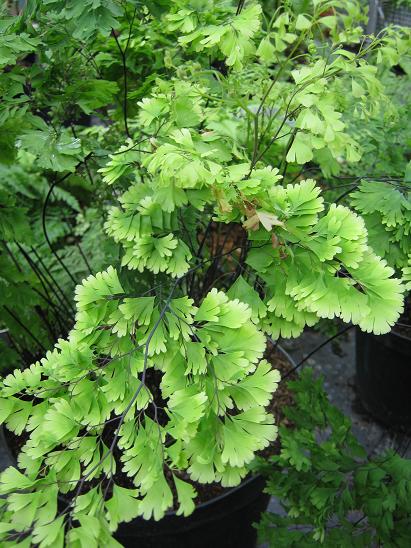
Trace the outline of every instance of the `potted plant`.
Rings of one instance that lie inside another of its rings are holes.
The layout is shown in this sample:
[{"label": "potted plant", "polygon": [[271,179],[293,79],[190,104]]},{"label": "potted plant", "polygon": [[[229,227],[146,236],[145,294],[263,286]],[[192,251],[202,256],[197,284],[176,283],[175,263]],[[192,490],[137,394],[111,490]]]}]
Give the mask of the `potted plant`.
[{"label": "potted plant", "polygon": [[[403,285],[370,246],[363,218],[344,206],[324,203],[320,188],[312,178],[282,183],[288,172],[314,159],[358,158],[357,143],[347,134],[333,103],[340,76],[357,79],[369,88],[363,111],[378,100],[377,82],[364,57],[372,50],[399,47],[400,38],[374,42],[354,53],[340,46],[357,39],[362,29],[351,25],[358,6],[350,1],[348,14],[339,2],[313,2],[305,15],[293,8],[277,11],[262,29],[262,9],[256,2],[194,5],[183,1],[167,9],[161,2],[140,6],[53,1],[31,8],[9,27],[9,42],[17,57],[21,42],[63,62],[67,31],[85,44],[87,62],[96,64],[100,83],[73,81],[71,90],[52,93],[53,107],[47,114],[53,122],[60,120],[59,150],[69,156],[74,145],[85,167],[94,146],[100,184],[113,189],[104,230],[121,248],[121,268],[111,266],[86,278],[75,290],[76,322],[69,335],[30,368],[8,375],[0,385],[1,419],[18,447],[18,466],[6,469],[1,477],[3,523],[0,536],[3,546],[35,543],[41,546],[119,546],[116,537],[125,545],[142,544],[142,531],[149,526],[151,537],[163,526],[167,529],[168,511],[184,516],[203,514],[196,506],[197,493],[204,483],[232,488],[230,504],[242,509],[261,495],[257,479],[249,479],[249,465],[257,452],[268,448],[278,433],[268,406],[281,376],[263,356],[268,338],[295,336],[321,319],[338,317],[375,333],[387,333],[402,311]],[[133,52],[141,47],[142,32],[152,37],[154,45],[179,38],[167,52],[164,66],[153,74],[146,97],[140,97],[141,86],[131,92],[129,66],[138,71]],[[67,92],[84,109],[98,112],[103,124],[79,132],[83,149],[62,139],[67,133],[61,118],[67,113]],[[220,498],[209,505],[208,530],[218,521]],[[44,138],[50,127],[35,119],[34,138]],[[330,37],[326,52],[313,43],[317,35]],[[19,141],[41,157],[31,138]],[[30,30],[28,35],[17,37],[14,25]],[[118,72],[108,70],[116,51]],[[173,517],[182,532],[189,521]],[[295,57],[303,56],[304,64],[295,65]],[[332,6],[336,15],[323,15]],[[235,540],[224,537],[224,547]]]},{"label": "potted plant", "polygon": [[[409,364],[411,356],[411,311],[409,298],[407,298],[404,312],[389,334],[379,337],[374,337],[370,334],[357,333],[356,346],[357,379],[360,397],[367,410],[383,422],[394,426],[407,427],[411,418],[411,406],[409,400],[408,391],[411,381],[411,374]],[[411,223],[411,182],[408,166],[404,181],[396,179],[390,180],[362,181],[351,197],[354,207],[361,212],[369,229],[370,240],[375,244],[378,253],[401,274],[407,289],[411,289],[411,270],[410,266],[411,250],[409,234]]]}]

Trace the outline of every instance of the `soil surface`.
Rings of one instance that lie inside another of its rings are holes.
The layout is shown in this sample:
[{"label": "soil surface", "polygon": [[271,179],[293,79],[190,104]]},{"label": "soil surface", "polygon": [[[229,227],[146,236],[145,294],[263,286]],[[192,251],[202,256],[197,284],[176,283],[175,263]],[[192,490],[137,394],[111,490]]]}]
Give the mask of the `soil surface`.
[{"label": "soil surface", "polygon": [[[352,329],[337,339],[337,345],[327,344],[306,361],[302,367],[312,367],[315,373],[324,377],[324,387],[332,403],[351,419],[353,432],[369,453],[374,455],[382,452],[389,448],[394,449],[407,458],[411,458],[411,430],[407,433],[398,431],[381,424],[368,414],[362,406],[356,391],[355,364],[355,330]],[[281,344],[297,363],[327,339],[326,335],[313,330],[307,330],[301,337],[293,341],[282,341]]]}]

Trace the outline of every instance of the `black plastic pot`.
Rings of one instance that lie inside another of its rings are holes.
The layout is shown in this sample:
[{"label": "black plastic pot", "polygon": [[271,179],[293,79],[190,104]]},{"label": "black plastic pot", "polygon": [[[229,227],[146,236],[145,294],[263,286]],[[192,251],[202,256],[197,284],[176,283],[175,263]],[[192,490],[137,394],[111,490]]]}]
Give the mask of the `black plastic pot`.
[{"label": "black plastic pot", "polygon": [[[238,486],[207,502],[200,504],[190,516],[186,517],[177,516],[175,512],[169,512],[160,521],[136,519],[129,523],[122,523],[114,536],[125,548],[254,548],[256,543],[256,531],[252,524],[259,521],[261,513],[266,510],[270,496],[264,493],[265,479],[259,475],[248,478]],[[3,430],[0,426],[0,449],[2,453],[2,467],[16,466],[16,461],[9,448]]]},{"label": "black plastic pot", "polygon": [[377,336],[356,330],[356,363],[357,385],[360,398],[365,409],[377,419],[386,425],[398,427],[411,427],[411,339],[393,332],[386,335]]},{"label": "black plastic pot", "polygon": [[[256,531],[252,524],[259,521],[261,513],[266,510],[270,496],[264,493],[265,479],[258,475],[249,478],[242,482],[239,486],[228,491],[222,495],[199,505],[191,515],[187,517],[177,516],[175,512],[169,512],[160,521],[136,519],[129,523],[121,524],[114,537],[126,548],[254,548],[256,544]],[[16,461],[9,448],[3,428],[0,427],[0,434],[1,468],[16,465]]]},{"label": "black plastic pot", "polygon": [[114,537],[126,548],[253,548],[256,543],[256,531],[252,526],[253,522],[258,522],[261,514],[267,507],[270,496],[262,492],[266,481],[260,476],[255,476],[246,480],[239,486],[218,497],[199,505],[191,515],[185,518],[177,515],[173,512],[166,515],[160,521],[136,519],[131,522],[120,525]]}]

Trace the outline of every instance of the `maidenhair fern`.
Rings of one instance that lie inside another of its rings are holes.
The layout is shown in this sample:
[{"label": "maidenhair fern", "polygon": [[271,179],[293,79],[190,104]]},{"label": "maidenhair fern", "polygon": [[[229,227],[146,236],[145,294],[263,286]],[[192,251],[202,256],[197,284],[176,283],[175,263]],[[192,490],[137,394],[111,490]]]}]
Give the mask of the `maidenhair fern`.
[{"label": "maidenhair fern", "polygon": [[258,528],[260,542],[275,548],[330,546],[335,545],[344,548],[384,545],[407,546],[411,521],[411,462],[392,449],[370,456],[353,434],[350,420],[328,401],[322,379],[316,379],[311,369],[304,369],[298,379],[289,384],[295,398],[293,406],[285,410],[287,417],[294,423],[294,428],[280,428],[281,452],[265,461],[260,459],[258,470],[267,476],[267,491],[281,502],[282,512],[264,514]]},{"label": "maidenhair fern", "polygon": [[[30,434],[19,458],[19,467],[26,472],[24,487],[28,493],[20,513],[10,520],[10,530],[23,531],[29,524],[22,509],[30,506],[30,516],[35,524],[35,536],[47,521],[54,518],[50,509],[46,512],[40,494],[36,494],[41,482],[57,483],[61,492],[74,497],[76,519],[93,515],[106,517],[100,525],[107,535],[118,526],[121,511],[118,503],[127,497],[129,518],[139,515],[160,518],[172,503],[172,494],[164,472],[170,469],[177,491],[180,513],[186,515],[192,512],[195,491],[181,474],[186,469],[191,478],[203,482],[219,481],[225,486],[236,485],[247,473],[247,466],[256,451],[265,447],[277,436],[273,418],[265,409],[280,377],[262,357],[265,347],[265,336],[251,321],[251,309],[245,304],[215,289],[206,296],[199,308],[187,297],[173,298],[173,291],[163,303],[153,297],[126,298],[115,269],[109,269],[86,279],[76,292],[77,322],[67,341],[59,341],[43,360],[22,372],[17,371],[4,379],[2,389],[2,418],[9,429],[19,435],[25,428]],[[115,472],[116,465],[123,469],[137,489],[124,489],[103,478]],[[162,372],[161,395],[154,396],[147,384],[147,378],[153,368]],[[80,486],[94,478],[100,478],[98,486],[84,494]],[[10,469],[3,474],[2,493],[8,493],[7,478],[13,474]],[[107,423],[113,424],[114,440],[106,440],[105,431]],[[122,450],[121,459],[116,462],[112,454],[115,444]],[[15,498],[21,495],[10,495],[8,511],[13,512]],[[49,471],[42,479],[35,479],[44,465]],[[158,420],[159,413],[166,413],[167,421],[161,425]],[[95,515],[86,501],[92,498]],[[81,534],[73,528],[68,537]],[[57,488],[53,494],[56,513]],[[161,407],[161,401],[167,401],[166,408]],[[108,491],[112,496],[103,500]]]},{"label": "maidenhair fern", "polygon": [[[358,98],[357,115],[364,118],[377,107],[380,91],[376,67],[366,61],[377,50],[381,55],[374,63],[384,65],[387,54],[397,55],[407,40],[400,33],[362,43],[355,54],[351,50],[362,31],[351,23],[361,13],[358,2],[312,1],[303,15],[289,4],[266,19],[258,2],[204,2],[204,6],[184,0],[167,7],[160,1],[137,7],[132,3],[51,1],[32,6],[26,17],[39,19],[44,59],[55,54],[53,69],[59,74],[58,62],[67,52],[51,31],[65,43],[67,33],[84,42],[87,62],[75,75],[78,84],[56,86],[48,80],[51,118],[59,120],[58,130],[33,113],[18,136],[17,146],[33,155],[45,170],[70,172],[87,163],[93,148],[94,190],[110,202],[103,238],[120,244],[122,269],[110,267],[85,279],[75,290],[76,322],[67,339],[58,341],[40,362],[6,377],[0,386],[1,418],[9,431],[25,436],[16,468],[10,467],[1,475],[2,545],[118,546],[113,537],[119,523],[137,517],[161,519],[168,509],[187,516],[195,509],[195,482],[235,486],[246,476],[254,456],[276,439],[276,425],[267,408],[279,380],[279,374],[264,358],[267,337],[294,337],[323,318],[340,318],[373,333],[387,333],[402,311],[403,285],[374,250],[363,218],[342,205],[326,204],[317,183],[301,167],[314,160],[325,173],[341,162],[356,162],[362,146],[346,131],[338,84],[350,80],[353,96]],[[148,59],[146,40],[151,51],[167,47],[166,58],[148,76],[143,86],[137,86],[139,59]],[[77,115],[92,112],[107,124],[77,131],[64,117],[70,110]],[[90,91],[88,68],[94,68],[100,81],[95,97]],[[324,16],[327,8],[335,7],[334,15]],[[117,85],[106,85],[109,73]],[[13,101],[6,107],[12,115]]]},{"label": "maidenhair fern", "polygon": [[[265,304],[268,309],[260,326],[275,337],[281,335],[286,337],[299,335],[306,324],[312,325],[322,318],[341,317],[358,325],[366,331],[378,333],[387,332],[398,316],[402,301],[402,288],[397,280],[390,278],[394,272],[369,249],[364,221],[346,207],[333,205],[326,211],[319,187],[310,179],[283,187],[278,171],[269,166],[253,169],[251,162],[232,165],[236,147],[216,130],[202,133],[187,128],[164,134],[162,145],[158,134],[155,148],[142,159],[152,177],[149,182],[133,184],[120,198],[120,207],[113,208],[107,222],[107,232],[124,246],[123,264],[132,269],[147,269],[154,273],[166,272],[178,278],[188,271],[191,252],[179,235],[182,227],[179,223],[178,205],[185,208],[190,202],[196,210],[210,209],[217,221],[242,223],[247,232],[250,243],[246,262],[265,283]],[[172,114],[167,113],[158,121],[164,126],[172,124]],[[260,297],[250,286],[247,293],[250,304]],[[203,108],[207,117],[207,110],[216,111],[214,105]],[[179,195],[179,203],[174,200]]]},{"label": "maidenhair fern", "polygon": [[372,181],[361,181],[357,188],[350,196],[352,205],[363,217],[368,231],[371,244],[378,254],[386,260],[403,278],[409,290],[411,257],[411,179],[407,172],[404,179],[397,178]]}]

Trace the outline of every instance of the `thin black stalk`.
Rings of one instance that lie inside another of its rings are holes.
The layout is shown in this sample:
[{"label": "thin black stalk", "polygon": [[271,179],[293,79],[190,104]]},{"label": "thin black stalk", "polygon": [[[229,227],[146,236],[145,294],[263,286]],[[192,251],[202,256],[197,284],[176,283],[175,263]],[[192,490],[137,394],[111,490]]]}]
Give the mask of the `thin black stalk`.
[{"label": "thin black stalk", "polygon": [[276,140],[278,140],[290,134],[291,132],[285,134],[281,136],[279,135],[285,124],[287,119],[291,116],[295,114],[300,107],[299,107],[290,113],[286,112],[282,121],[278,129],[265,148],[259,155],[256,159],[255,163],[262,159],[265,154],[269,150]]},{"label": "thin black stalk", "polygon": [[239,0],[237,7],[236,14],[237,15],[239,15],[241,12],[244,6],[245,2],[245,0]]},{"label": "thin black stalk", "polygon": [[90,182],[93,187],[94,185],[94,181],[92,176],[91,171],[88,165],[87,160],[85,160],[84,165],[86,171]]},{"label": "thin black stalk", "polygon": [[[40,269],[35,263],[27,252],[23,249],[21,245],[17,243],[19,250],[39,280],[49,300],[52,301],[52,299],[47,289],[46,283],[55,296],[58,304],[54,305],[59,308],[64,315],[71,314],[70,310],[65,303],[61,299],[63,298],[70,306],[70,303],[62,291],[56,283],[56,285],[61,293],[62,297],[59,295],[53,286],[47,278],[41,271]],[[33,247],[30,248],[34,253],[47,274],[52,278],[52,275],[48,272],[41,259],[41,258]]]},{"label": "thin black stalk", "polygon": [[306,174],[317,171],[321,171],[322,170],[318,167],[312,167],[305,169],[305,166],[302,166],[301,170],[293,178],[290,182],[290,184],[292,184],[300,177],[304,177],[307,175]]},{"label": "thin black stalk", "polygon": [[123,100],[123,115],[125,130],[127,137],[131,139],[131,136],[128,125],[127,103],[128,87],[128,79],[127,81],[128,76],[127,72],[126,55],[126,50],[123,50],[119,42],[114,29],[112,29],[112,35],[114,38],[118,49],[120,53],[122,65],[124,83]]},{"label": "thin black stalk", "polygon": [[64,325],[65,318],[66,316],[61,315],[61,312],[55,304],[55,303],[51,301],[46,297],[36,288],[32,288],[32,290],[42,298],[51,308],[54,316],[58,323],[60,328],[60,332],[61,336],[65,336],[67,332],[67,320]]},{"label": "thin black stalk", "polygon": [[360,185],[356,184],[353,184],[355,185],[351,185],[351,187],[339,196],[335,201],[335,203],[339,203],[342,199],[348,195]]},{"label": "thin black stalk", "polygon": [[312,356],[318,351],[329,343],[333,340],[340,336],[354,327],[354,325],[348,325],[341,330],[337,333],[321,343],[316,347],[307,355],[294,367],[285,375],[282,378],[280,382],[284,381],[287,378],[292,374]]},{"label": "thin black stalk", "polygon": [[[80,255],[82,258],[89,272],[89,274],[93,274],[93,272],[89,263],[85,255],[79,242],[75,240],[75,244],[79,251]],[[75,236],[73,232],[73,226],[66,217],[65,221],[68,228],[71,232],[71,234],[75,239]]]},{"label": "thin black stalk", "polygon": [[[28,263],[30,268],[34,273],[40,282],[46,295],[44,295],[36,288],[30,286],[33,291],[37,294],[52,308],[54,315],[61,327],[64,333],[64,329],[60,319],[66,316],[66,313],[58,308],[58,306],[53,302],[49,293],[41,276],[37,271],[37,267],[28,255],[21,246],[17,242],[17,245]],[[63,312],[63,316],[61,316],[61,312]]]},{"label": "thin black stalk", "polygon": [[[32,286],[32,290],[37,294],[51,306],[55,317],[57,319],[63,334],[65,331],[62,321],[67,317],[67,312],[70,316],[68,309],[64,309],[64,303],[60,302],[59,294],[55,293],[53,288],[51,285],[51,290],[54,292],[57,299],[58,304],[54,303],[50,295],[46,286],[47,280],[43,280],[42,275],[35,264],[30,257],[18,243],[17,244],[20,251],[23,255],[30,267],[38,279],[46,295],[44,295],[36,288]],[[60,308],[61,305],[63,308]]]},{"label": "thin black stalk", "polygon": [[150,136],[148,136],[134,144],[128,148],[123,150],[120,150],[116,152],[111,153],[111,156],[114,156],[126,153],[127,152],[133,150],[142,143],[150,139]]},{"label": "thin black stalk", "polygon": [[54,249],[48,235],[46,224],[46,213],[49,200],[54,189],[57,184],[63,181],[71,175],[71,173],[67,173],[63,178],[57,179],[51,184],[45,200],[43,205],[42,214],[42,226],[44,235],[47,243],[52,253],[65,271],[74,284],[76,284],[76,281],[62,259],[60,258],[58,254]]},{"label": "thin black stalk", "polygon": [[201,257],[202,251],[212,224],[213,220],[213,215],[212,215],[208,223],[202,239],[197,252],[196,256],[197,258]]},{"label": "thin black stalk", "polygon": [[17,260],[5,241],[2,241],[3,245],[5,248],[13,263],[19,272],[22,272],[22,269]]},{"label": "thin black stalk", "polygon": [[224,249],[227,243],[229,237],[232,231],[228,230],[221,245],[219,245],[217,252],[217,254],[220,254]]},{"label": "thin black stalk", "polygon": [[83,260],[89,272],[89,274],[93,274],[93,272],[89,263],[86,256],[85,255],[79,242],[76,242],[76,245]]},{"label": "thin black stalk", "polygon": [[42,309],[38,306],[35,306],[35,311],[41,322],[43,323],[51,338],[52,343],[53,342],[57,340],[58,336],[54,329],[51,325],[46,315]]},{"label": "thin black stalk", "polygon": [[251,242],[247,239],[247,234],[245,234],[244,237],[243,243],[241,247],[241,252],[237,267],[232,277],[231,282],[232,284],[239,277],[245,268],[245,263],[248,253],[249,250],[251,246]]},{"label": "thin black stalk", "polygon": [[124,48],[124,52],[126,55],[130,42],[131,38],[131,34],[134,22],[137,12],[137,6],[134,10],[132,18],[130,23],[129,24],[129,31],[125,49]]},{"label": "thin black stalk", "polygon": [[3,305],[3,307],[8,313],[32,339],[33,339],[43,352],[45,353],[46,349],[44,346],[30,330],[29,328],[23,324],[23,323],[16,315],[7,305]]},{"label": "thin black stalk", "polygon": [[[213,216],[211,216],[209,221],[204,232],[204,234],[199,245],[196,255],[195,255],[198,260],[201,257],[204,245],[208,236],[209,232],[211,228]],[[191,274],[191,277],[189,285],[188,294],[191,295],[194,288],[195,283],[196,273],[194,270]]]},{"label": "thin black stalk", "polygon": [[282,176],[284,180],[287,171],[288,165],[287,159],[286,159],[288,154],[295,139],[298,129],[295,129],[290,137],[289,141],[288,141],[284,155],[284,160],[283,158],[284,163],[284,167],[282,172]]},{"label": "thin black stalk", "polygon": [[410,328],[410,324],[399,322],[397,321],[395,324],[395,326],[403,327],[408,328]]},{"label": "thin black stalk", "polygon": [[191,252],[194,254],[194,247],[192,239],[189,231],[187,228],[180,210],[179,215],[179,219],[181,223],[185,234],[189,243],[189,247]]},{"label": "thin black stalk", "polygon": [[[55,250],[54,250],[49,238],[46,225],[46,215],[48,203],[52,193],[56,185],[59,184],[69,177],[72,173],[70,172],[65,175],[59,179],[57,179],[51,184],[45,200],[43,205],[42,214],[42,226],[44,235],[47,243],[52,253],[73,282],[75,284],[77,283],[75,279],[70,272],[64,263]],[[94,153],[90,152],[76,165],[75,170],[76,171],[80,165],[86,162]]]},{"label": "thin black stalk", "polygon": [[9,342],[21,359],[26,365],[30,365],[30,363],[32,363],[31,359],[29,364],[27,360],[24,352],[20,347],[11,334],[8,331],[7,335]]},{"label": "thin black stalk", "polygon": [[211,263],[204,276],[202,290],[201,295],[204,295],[206,288],[212,284],[218,271],[219,264],[219,260],[221,255],[220,248],[222,247],[218,244],[220,237],[221,223],[219,223],[217,229],[217,234],[216,241],[217,239],[216,253]]},{"label": "thin black stalk", "polygon": [[[90,170],[88,164],[88,157],[85,157],[84,161],[84,165],[87,175],[92,186],[94,186],[94,181]],[[71,124],[71,128],[73,135],[75,139],[78,139],[76,131],[73,125],[74,124]]]}]

